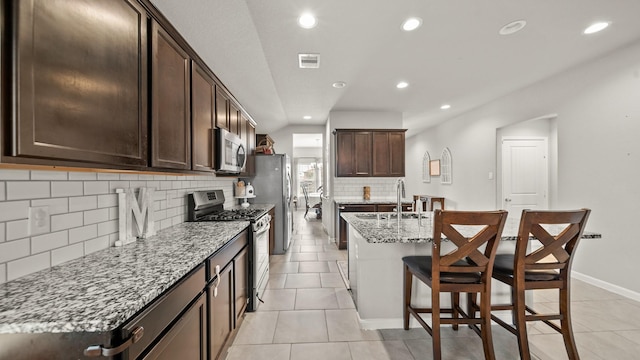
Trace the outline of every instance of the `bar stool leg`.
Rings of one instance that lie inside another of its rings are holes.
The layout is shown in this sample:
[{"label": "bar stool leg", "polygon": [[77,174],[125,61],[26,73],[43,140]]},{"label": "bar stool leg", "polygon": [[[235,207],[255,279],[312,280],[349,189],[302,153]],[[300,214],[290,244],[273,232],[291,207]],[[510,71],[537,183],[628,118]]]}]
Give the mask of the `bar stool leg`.
[{"label": "bar stool leg", "polygon": [[515,327],[517,332],[517,336],[520,354],[522,360],[531,360],[530,352],[528,344],[528,340],[526,320],[525,295],[525,290],[518,290],[513,292],[515,297],[512,301],[513,303]]},{"label": "bar stool leg", "polygon": [[433,358],[435,360],[441,360],[441,350],[440,313],[440,296],[439,292],[432,289],[432,324]]},{"label": "bar stool leg", "polygon": [[404,305],[403,310],[403,317],[404,329],[407,330],[409,329],[409,318],[410,314],[409,313],[408,308],[411,302],[412,284],[413,277],[409,269],[405,264],[404,269],[404,282],[403,301]]},{"label": "bar stool leg", "polygon": [[486,360],[495,360],[495,354],[493,346],[491,326],[491,307],[490,292],[486,291],[481,294],[480,314],[482,321],[481,335],[483,343],[484,352]]},{"label": "bar stool leg", "polygon": [[577,348],[573,334],[571,318],[570,305],[570,296],[568,286],[560,289],[560,303],[561,325],[562,334],[569,359],[572,360],[578,360],[579,358]]},{"label": "bar stool leg", "polygon": [[[459,314],[458,309],[460,301],[459,300],[459,293],[455,292],[451,292],[452,315],[452,318],[456,319],[459,318]],[[457,331],[460,325],[456,324],[452,324],[453,330]]]}]

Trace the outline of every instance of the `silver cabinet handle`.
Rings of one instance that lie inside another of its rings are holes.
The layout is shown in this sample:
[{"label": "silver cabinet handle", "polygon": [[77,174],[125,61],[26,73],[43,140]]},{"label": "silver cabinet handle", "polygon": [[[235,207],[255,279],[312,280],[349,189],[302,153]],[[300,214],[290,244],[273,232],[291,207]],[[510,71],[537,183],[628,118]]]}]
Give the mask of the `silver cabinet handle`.
[{"label": "silver cabinet handle", "polygon": [[220,274],[220,265],[216,265],[215,267],[216,281],[214,288],[214,297],[217,297],[218,289],[218,287],[221,281]]},{"label": "silver cabinet handle", "polygon": [[339,207],[338,209],[340,210],[344,210],[346,208],[344,207]]},{"label": "silver cabinet handle", "polygon": [[88,357],[100,357],[98,356],[110,357],[118,354],[122,352],[126,349],[131,345],[139,341],[143,337],[144,333],[144,327],[136,327],[132,332],[130,337],[123,343],[116,347],[110,348],[105,348],[101,345],[95,345],[87,347],[84,351],[84,355]]}]

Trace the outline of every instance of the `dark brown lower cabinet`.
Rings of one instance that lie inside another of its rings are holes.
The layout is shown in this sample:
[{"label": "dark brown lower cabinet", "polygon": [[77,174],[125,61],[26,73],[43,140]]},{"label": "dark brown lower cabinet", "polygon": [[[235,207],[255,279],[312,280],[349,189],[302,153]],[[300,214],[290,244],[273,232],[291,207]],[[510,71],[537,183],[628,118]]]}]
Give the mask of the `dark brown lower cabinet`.
[{"label": "dark brown lower cabinet", "polygon": [[235,319],[233,307],[234,306],[233,297],[233,265],[229,263],[220,273],[209,286],[207,290],[208,295],[209,317],[209,349],[210,359],[216,359],[220,356],[226,342],[233,329]]},{"label": "dark brown lower cabinet", "polygon": [[236,328],[239,323],[241,316],[245,313],[248,302],[248,267],[249,265],[248,260],[249,248],[245,247],[236,257],[234,260],[234,281],[235,303],[235,319]]},{"label": "dark brown lower cabinet", "polygon": [[207,357],[207,352],[206,345],[207,341],[206,322],[207,317],[206,306],[206,296],[203,292],[185,313],[180,318],[169,331],[159,341],[143,359],[146,360],[205,360]]}]

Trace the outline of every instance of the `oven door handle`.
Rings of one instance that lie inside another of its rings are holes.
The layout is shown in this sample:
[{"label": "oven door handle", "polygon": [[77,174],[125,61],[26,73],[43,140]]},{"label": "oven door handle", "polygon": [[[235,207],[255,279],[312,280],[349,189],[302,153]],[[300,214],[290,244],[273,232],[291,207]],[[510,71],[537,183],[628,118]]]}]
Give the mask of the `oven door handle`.
[{"label": "oven door handle", "polygon": [[270,230],[270,224],[267,224],[267,225],[256,231],[255,234],[257,236],[262,234]]}]

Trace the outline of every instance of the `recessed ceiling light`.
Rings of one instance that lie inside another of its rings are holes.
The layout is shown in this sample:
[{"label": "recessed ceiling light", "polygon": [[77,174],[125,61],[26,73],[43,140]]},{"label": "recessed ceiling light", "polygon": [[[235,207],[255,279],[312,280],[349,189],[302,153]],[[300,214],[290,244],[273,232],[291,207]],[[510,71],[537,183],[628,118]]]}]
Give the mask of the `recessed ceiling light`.
[{"label": "recessed ceiling light", "polygon": [[445,110],[451,108],[451,105],[447,104],[443,104],[440,108],[440,109]]},{"label": "recessed ceiling light", "polygon": [[402,81],[400,82],[395,86],[399,89],[403,89],[409,86],[410,85],[406,82]]},{"label": "recessed ceiling light", "polygon": [[314,15],[310,13],[303,13],[298,19],[298,23],[301,27],[306,29],[310,29],[316,26],[317,22],[317,21]]},{"label": "recessed ceiling light", "polygon": [[583,32],[583,34],[591,34],[596,33],[603,30],[608,27],[610,23],[608,22],[598,22],[593,24],[586,28]]},{"label": "recessed ceiling light", "polygon": [[524,20],[518,20],[509,23],[505,25],[499,30],[499,34],[502,35],[510,35],[515,33],[521,30],[526,26],[527,22]]},{"label": "recessed ceiling light", "polygon": [[346,87],[347,84],[346,83],[342,81],[337,81],[339,82],[335,82],[331,85],[335,88],[342,88]]},{"label": "recessed ceiling light", "polygon": [[308,120],[310,120],[312,117],[308,115],[305,115],[304,117],[303,115],[303,119]]},{"label": "recessed ceiling light", "polygon": [[404,21],[402,25],[402,29],[405,31],[412,31],[416,29],[421,26],[422,22],[422,18],[412,17]]}]

